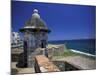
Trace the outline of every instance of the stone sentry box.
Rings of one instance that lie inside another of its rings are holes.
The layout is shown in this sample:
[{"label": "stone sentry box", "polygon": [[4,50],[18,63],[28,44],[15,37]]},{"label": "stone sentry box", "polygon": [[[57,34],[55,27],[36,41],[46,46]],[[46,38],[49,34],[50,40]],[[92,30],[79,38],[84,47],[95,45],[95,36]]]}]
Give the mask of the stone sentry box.
[{"label": "stone sentry box", "polygon": [[47,52],[46,47],[47,46],[48,34],[50,31],[47,27],[44,21],[41,19],[37,9],[34,9],[34,13],[33,13],[31,18],[26,22],[24,28],[22,28],[21,27],[20,32],[22,32],[24,36],[24,41],[23,39],[24,45],[24,52],[22,53],[21,54],[19,58],[19,60],[17,66],[18,67],[33,67],[34,63],[33,62],[33,57],[38,54],[38,48],[43,48],[44,50],[43,54],[47,56]]}]

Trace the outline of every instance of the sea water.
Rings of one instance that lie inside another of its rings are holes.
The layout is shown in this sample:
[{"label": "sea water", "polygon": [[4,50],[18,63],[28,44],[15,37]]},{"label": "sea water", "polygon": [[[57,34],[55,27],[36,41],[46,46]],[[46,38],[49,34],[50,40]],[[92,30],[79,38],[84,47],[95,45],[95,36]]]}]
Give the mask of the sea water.
[{"label": "sea water", "polygon": [[50,44],[65,44],[67,48],[76,50],[77,51],[78,51],[91,54],[94,55],[96,55],[96,40],[94,39],[79,39],[77,40],[61,40],[53,41],[49,41]]}]

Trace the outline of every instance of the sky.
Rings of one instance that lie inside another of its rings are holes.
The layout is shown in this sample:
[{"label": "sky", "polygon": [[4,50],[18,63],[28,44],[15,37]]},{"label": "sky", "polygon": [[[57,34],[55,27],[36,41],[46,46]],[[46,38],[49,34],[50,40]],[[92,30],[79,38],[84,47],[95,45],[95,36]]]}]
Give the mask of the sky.
[{"label": "sky", "polygon": [[94,6],[79,5],[65,4],[49,3],[32,2],[15,1],[12,1],[11,11],[12,21],[12,31],[19,32],[19,29],[23,27],[24,27],[26,21],[32,16],[33,12],[34,9],[38,9],[40,15],[42,19],[46,22],[47,26],[51,31],[52,32],[48,34],[49,41],[50,40],[64,40],[81,39],[88,39],[95,38],[96,33],[95,29],[96,31],[96,7]]}]

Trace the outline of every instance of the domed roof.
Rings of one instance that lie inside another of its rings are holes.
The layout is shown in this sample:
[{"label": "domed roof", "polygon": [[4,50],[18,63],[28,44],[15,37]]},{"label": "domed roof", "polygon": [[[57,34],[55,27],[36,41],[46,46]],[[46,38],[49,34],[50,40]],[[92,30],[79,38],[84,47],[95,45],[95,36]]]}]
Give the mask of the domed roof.
[{"label": "domed roof", "polygon": [[26,26],[19,31],[23,31],[22,32],[26,30],[30,30],[34,31],[38,30],[42,31],[40,30],[49,32],[50,31],[47,27],[45,22],[41,19],[39,13],[38,15],[38,10],[36,9],[34,9],[34,13],[33,13],[31,18],[30,19],[26,21],[25,25]]},{"label": "domed roof", "polygon": [[47,29],[47,27],[45,23],[42,19],[38,18],[30,18],[30,19],[26,21],[24,29],[25,28],[40,28]]}]

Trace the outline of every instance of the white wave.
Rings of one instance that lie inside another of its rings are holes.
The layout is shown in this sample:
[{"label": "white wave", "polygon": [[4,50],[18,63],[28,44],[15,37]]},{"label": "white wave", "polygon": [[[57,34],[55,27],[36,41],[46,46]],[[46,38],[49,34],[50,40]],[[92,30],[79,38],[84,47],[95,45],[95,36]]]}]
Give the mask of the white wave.
[{"label": "white wave", "polygon": [[75,53],[83,54],[89,56],[96,57],[96,55],[94,55],[87,53],[79,51],[73,49],[69,49],[73,52],[77,52]]}]

